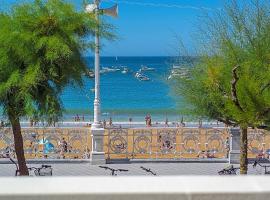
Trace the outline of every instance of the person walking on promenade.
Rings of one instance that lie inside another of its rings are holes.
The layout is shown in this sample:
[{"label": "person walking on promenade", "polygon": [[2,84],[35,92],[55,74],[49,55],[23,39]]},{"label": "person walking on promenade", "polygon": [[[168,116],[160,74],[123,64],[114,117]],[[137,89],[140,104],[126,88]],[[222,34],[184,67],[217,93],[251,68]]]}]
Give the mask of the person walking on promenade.
[{"label": "person walking on promenade", "polygon": [[224,144],[226,152],[226,158],[229,158],[230,145],[230,141],[228,136],[225,141],[225,144]]},{"label": "person walking on promenade", "polygon": [[68,145],[66,141],[65,142],[65,138],[62,138],[62,139],[59,144],[60,150],[60,158],[61,156],[64,160],[65,156],[65,152],[66,154],[68,150]]}]

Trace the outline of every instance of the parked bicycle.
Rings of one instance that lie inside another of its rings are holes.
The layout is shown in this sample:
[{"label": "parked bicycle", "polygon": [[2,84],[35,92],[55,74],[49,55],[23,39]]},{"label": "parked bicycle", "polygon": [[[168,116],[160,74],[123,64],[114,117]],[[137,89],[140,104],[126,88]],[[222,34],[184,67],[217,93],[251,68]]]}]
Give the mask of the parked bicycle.
[{"label": "parked bicycle", "polygon": [[[52,176],[52,167],[49,165],[41,165],[41,167],[30,167],[28,168],[30,176]],[[19,176],[20,174],[19,168],[16,162],[11,158],[9,158],[12,163],[16,166],[15,176]],[[35,173],[32,173],[33,172]]]},{"label": "parked bicycle", "polygon": [[240,168],[236,168],[232,165],[228,167],[223,169],[217,173],[220,175],[237,175],[239,171],[237,171],[241,169]]},{"label": "parked bicycle", "polygon": [[126,172],[130,170],[122,169],[115,169],[105,166],[100,166],[98,167],[102,168],[106,170],[110,170],[111,172],[111,176],[117,176],[117,172]]},{"label": "parked bicycle", "polygon": [[270,171],[267,169],[270,168],[270,165],[263,165],[259,163],[259,160],[256,160],[253,165],[253,168],[256,168],[258,166],[262,168],[264,168],[264,174],[269,175],[270,175]]},{"label": "parked bicycle", "polygon": [[149,168],[146,168],[142,166],[140,168],[145,171],[152,174],[153,175],[155,176],[158,175]]}]

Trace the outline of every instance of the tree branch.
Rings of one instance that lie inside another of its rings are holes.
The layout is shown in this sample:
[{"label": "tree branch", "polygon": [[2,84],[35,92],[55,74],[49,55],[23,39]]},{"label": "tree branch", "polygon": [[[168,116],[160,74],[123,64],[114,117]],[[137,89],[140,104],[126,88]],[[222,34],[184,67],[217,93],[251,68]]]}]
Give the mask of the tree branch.
[{"label": "tree branch", "polygon": [[229,126],[236,126],[237,124],[233,122],[228,119],[219,117],[217,117],[217,120]]},{"label": "tree branch", "polygon": [[236,66],[232,69],[232,74],[233,78],[231,82],[231,92],[232,100],[235,105],[239,110],[244,111],[240,104],[237,94],[237,91],[236,86],[239,79],[238,75],[237,74],[237,70],[240,66],[238,65]]},{"label": "tree branch", "polygon": [[264,86],[263,87],[260,92],[261,95],[264,91],[265,90],[269,87],[270,87],[270,82],[269,82]]},{"label": "tree branch", "polygon": [[257,121],[259,118],[260,120],[260,118],[265,116],[269,114],[270,112],[270,108],[267,108],[264,110],[256,116]]}]

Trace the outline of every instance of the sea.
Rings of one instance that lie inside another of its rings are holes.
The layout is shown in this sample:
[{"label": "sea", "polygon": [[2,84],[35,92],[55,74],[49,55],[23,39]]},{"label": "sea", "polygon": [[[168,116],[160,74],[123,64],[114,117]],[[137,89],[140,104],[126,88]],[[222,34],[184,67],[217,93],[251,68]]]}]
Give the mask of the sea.
[{"label": "sea", "polygon": [[[114,121],[122,122],[127,121],[131,118],[132,121],[144,121],[145,115],[150,114],[153,121],[165,121],[166,117],[170,121],[180,121],[182,117],[180,110],[181,106],[185,106],[180,97],[175,95],[170,83],[167,79],[173,66],[176,62],[187,65],[189,59],[181,59],[174,57],[120,57],[101,57],[101,70],[103,67],[118,68],[127,67],[130,71],[129,73],[125,74],[120,71],[101,74],[101,83],[100,87],[101,99],[101,120],[109,120],[110,117]],[[61,97],[65,109],[65,113],[63,117],[63,121],[71,121],[77,114],[81,119],[93,121],[94,82],[94,79],[86,77],[84,79],[84,86],[81,88],[69,86],[66,88]],[[134,75],[143,65],[155,69],[152,71],[146,71],[143,73],[150,78],[150,81],[139,81]],[[84,57],[85,61],[90,69],[94,69],[94,57]]]}]

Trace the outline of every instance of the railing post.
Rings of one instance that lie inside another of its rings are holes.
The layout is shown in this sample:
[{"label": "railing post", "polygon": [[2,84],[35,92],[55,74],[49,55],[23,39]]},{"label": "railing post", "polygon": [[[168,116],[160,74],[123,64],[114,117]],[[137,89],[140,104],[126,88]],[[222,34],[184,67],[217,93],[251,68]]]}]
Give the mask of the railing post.
[{"label": "railing post", "polygon": [[92,166],[93,165],[105,164],[106,162],[105,157],[105,153],[103,148],[104,144],[104,134],[105,130],[102,128],[92,128],[91,130],[92,144],[92,148],[90,158]]},{"label": "railing post", "polygon": [[229,159],[229,163],[232,164],[238,164],[240,161],[240,129],[238,128],[232,128],[229,130],[230,136],[230,144]]}]

